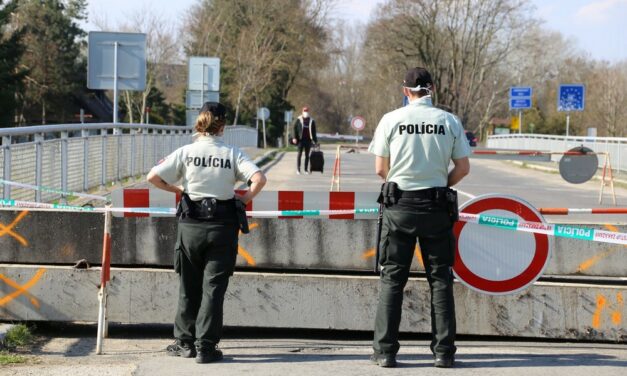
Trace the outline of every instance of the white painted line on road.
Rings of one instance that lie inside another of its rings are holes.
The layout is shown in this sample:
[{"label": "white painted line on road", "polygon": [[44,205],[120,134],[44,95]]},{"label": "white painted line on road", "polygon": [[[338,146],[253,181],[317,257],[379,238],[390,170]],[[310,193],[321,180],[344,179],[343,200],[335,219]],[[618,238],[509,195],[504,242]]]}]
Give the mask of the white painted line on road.
[{"label": "white painted line on road", "polygon": [[458,193],[470,198],[470,199],[474,199],[476,196],[466,192],[462,191],[458,189],[455,190],[458,192]]}]

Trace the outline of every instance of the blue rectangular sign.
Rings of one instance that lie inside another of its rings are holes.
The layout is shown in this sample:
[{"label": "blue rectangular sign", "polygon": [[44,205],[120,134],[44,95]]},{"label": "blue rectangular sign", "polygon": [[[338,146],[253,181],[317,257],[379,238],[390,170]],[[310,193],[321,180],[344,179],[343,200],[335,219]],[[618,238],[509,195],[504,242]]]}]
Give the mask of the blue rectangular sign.
[{"label": "blue rectangular sign", "polygon": [[530,98],[532,95],[532,88],[530,87],[510,87],[510,98],[516,98],[525,97]]},{"label": "blue rectangular sign", "polygon": [[558,111],[564,112],[577,111],[583,111],[585,106],[585,86],[582,84],[562,84],[559,86],[558,99]]},{"label": "blue rectangular sign", "polygon": [[530,109],[532,106],[531,99],[529,98],[510,98],[510,109]]}]

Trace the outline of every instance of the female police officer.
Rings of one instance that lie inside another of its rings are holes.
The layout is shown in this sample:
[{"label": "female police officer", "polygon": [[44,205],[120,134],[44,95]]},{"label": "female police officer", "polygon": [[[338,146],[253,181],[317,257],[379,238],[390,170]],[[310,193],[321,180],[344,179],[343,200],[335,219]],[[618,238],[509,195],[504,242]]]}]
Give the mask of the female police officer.
[{"label": "female police officer", "polygon": [[[195,142],[181,147],[168,156],[150,171],[147,180],[159,188],[167,191],[183,194],[177,215],[179,219],[174,263],[175,269],[180,276],[179,302],[174,325],[175,343],[167,348],[168,354],[187,358],[196,357],[196,363],[206,363],[222,359],[222,352],[216,348],[221,336],[223,321],[223,302],[229,279],[233,272],[236,259],[239,227],[238,216],[241,222],[243,206],[261,191],[266,181],[264,174],[247,156],[235,147],[227,145],[219,137],[224,133],[225,119],[225,108],[221,103],[207,102],[201,109],[194,129],[200,134]],[[251,188],[241,197],[234,196],[234,185],[237,181],[249,182]],[[182,185],[173,185],[180,181]]]}]

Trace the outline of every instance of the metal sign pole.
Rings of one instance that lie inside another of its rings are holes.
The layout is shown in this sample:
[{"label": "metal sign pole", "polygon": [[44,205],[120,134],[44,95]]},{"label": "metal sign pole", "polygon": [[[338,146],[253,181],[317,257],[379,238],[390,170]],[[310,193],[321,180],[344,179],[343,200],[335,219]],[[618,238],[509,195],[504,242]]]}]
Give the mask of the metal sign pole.
[{"label": "metal sign pole", "polygon": [[266,143],[266,127],[265,116],[262,117],[263,135],[263,147],[265,150],[267,146]]},{"label": "metal sign pole", "polygon": [[519,110],[519,134],[522,134],[522,112],[523,111]]},{"label": "metal sign pole", "polygon": [[204,92],[205,78],[204,71],[205,65],[204,62],[201,66],[202,73],[201,74],[201,81],[200,100],[200,106],[202,107],[204,103]]},{"label": "metal sign pole", "polygon": [[113,115],[113,124],[118,123],[118,101],[117,97],[118,91],[118,75],[117,71],[118,65],[118,44],[117,40],[114,44],[114,69],[113,76],[114,74],[113,80],[114,78],[113,87]]}]

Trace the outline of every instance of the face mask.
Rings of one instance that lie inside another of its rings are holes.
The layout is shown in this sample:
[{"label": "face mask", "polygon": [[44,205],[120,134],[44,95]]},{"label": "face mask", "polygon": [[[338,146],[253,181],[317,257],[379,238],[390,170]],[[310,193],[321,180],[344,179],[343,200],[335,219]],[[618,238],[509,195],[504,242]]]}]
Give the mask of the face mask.
[{"label": "face mask", "polygon": [[304,118],[308,118],[309,117],[309,113],[307,112],[303,112],[302,115]]}]

